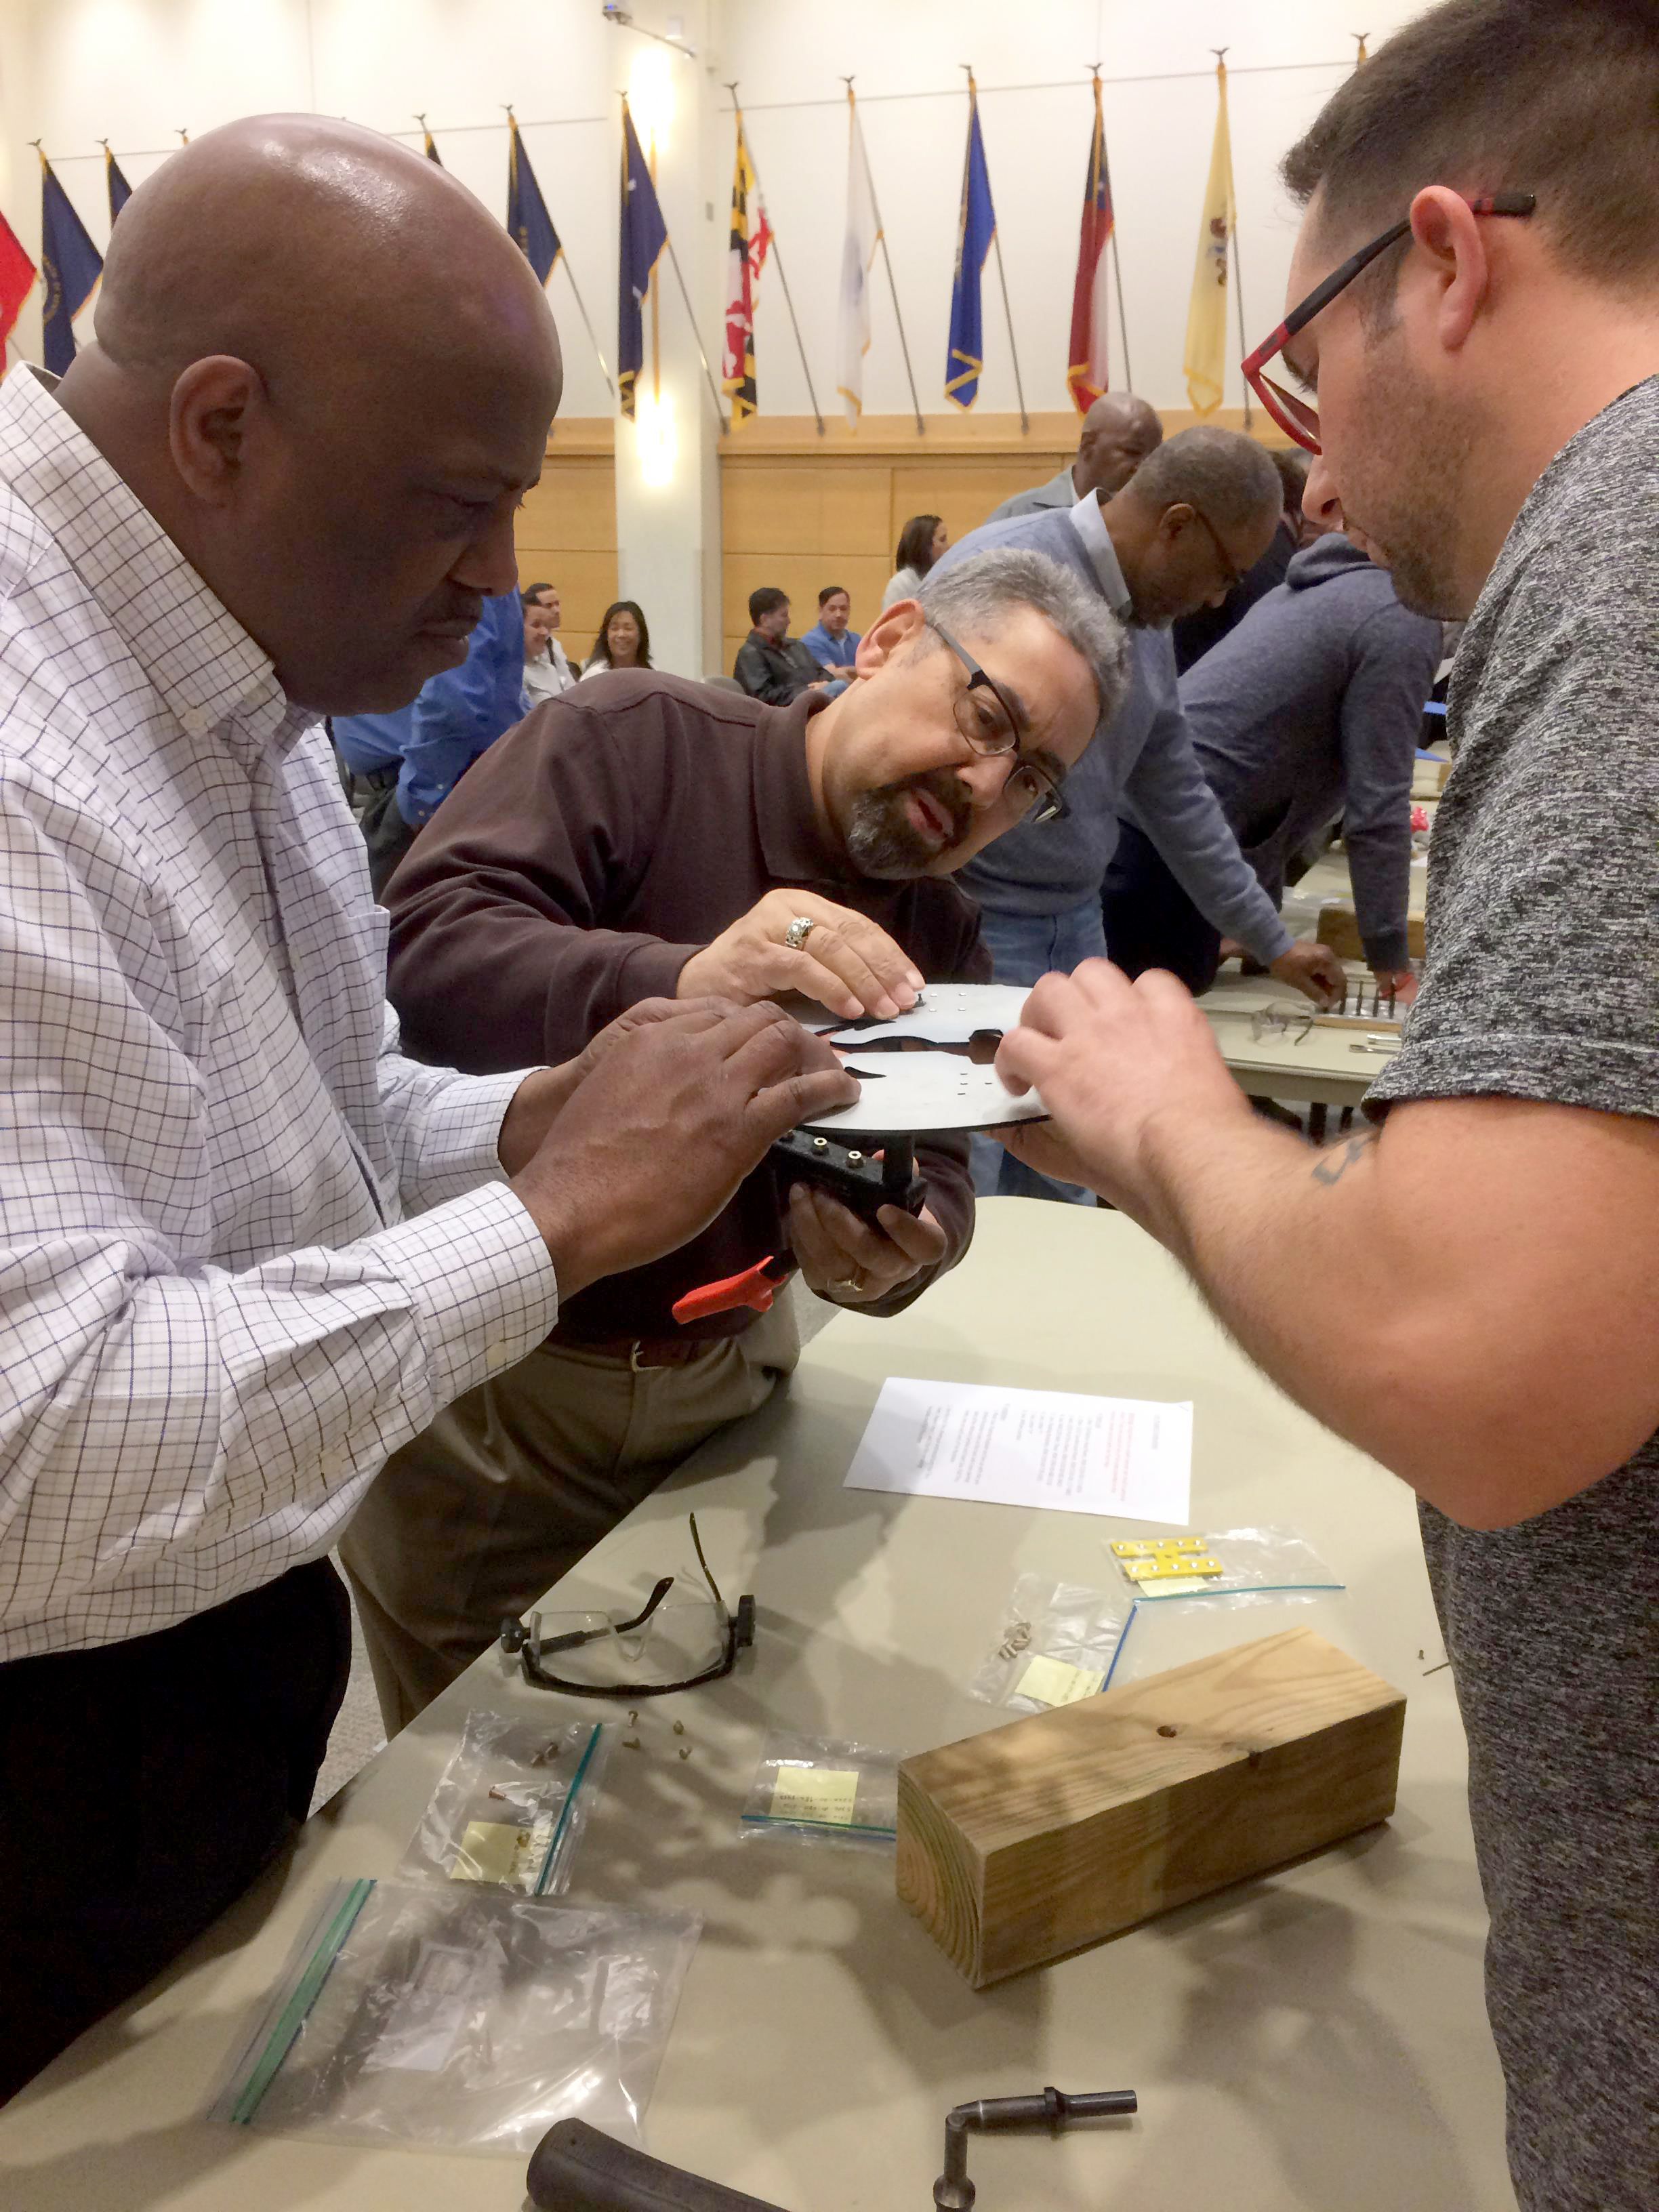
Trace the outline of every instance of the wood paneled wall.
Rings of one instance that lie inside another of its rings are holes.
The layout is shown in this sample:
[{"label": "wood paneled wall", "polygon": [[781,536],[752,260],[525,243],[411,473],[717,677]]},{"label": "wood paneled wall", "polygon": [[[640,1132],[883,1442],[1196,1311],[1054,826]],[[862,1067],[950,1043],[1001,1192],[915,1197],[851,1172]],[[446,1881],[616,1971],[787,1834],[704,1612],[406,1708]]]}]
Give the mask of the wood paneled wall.
[{"label": "wood paneled wall", "polygon": [[521,583],[547,580],[559,587],[562,602],[561,641],[574,664],[592,650],[602,615],[618,595],[613,425],[609,419],[575,418],[555,423],[539,484],[527,497],[518,518],[515,537]]},{"label": "wood paneled wall", "polygon": [[[843,584],[852,595],[852,628],[861,633],[877,616],[903,523],[919,513],[939,514],[954,541],[979,525],[1004,498],[1050,479],[1074,455],[1079,419],[1072,412],[1032,415],[1029,433],[1022,434],[1018,416],[964,416],[958,421],[928,416],[924,435],[908,417],[867,417],[854,434],[840,417],[828,422],[822,439],[811,418],[755,416],[721,441],[723,652],[726,673],[749,629],[748,593],[763,585],[777,586],[791,596],[793,633],[799,635],[817,620],[817,592],[828,584]],[[1166,433],[1188,427],[1196,418],[1187,411],[1164,410]],[[1258,415],[1251,428],[1267,444],[1285,442],[1274,427]],[[1243,427],[1238,410],[1223,410],[1206,419],[1226,427]]]}]

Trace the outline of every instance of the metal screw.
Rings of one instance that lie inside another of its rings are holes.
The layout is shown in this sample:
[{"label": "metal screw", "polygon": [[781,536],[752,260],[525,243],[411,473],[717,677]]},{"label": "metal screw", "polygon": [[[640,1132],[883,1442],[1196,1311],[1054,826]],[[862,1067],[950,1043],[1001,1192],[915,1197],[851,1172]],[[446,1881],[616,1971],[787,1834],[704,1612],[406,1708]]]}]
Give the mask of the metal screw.
[{"label": "metal screw", "polygon": [[642,1748],[641,1741],[636,1737],[624,1738],[623,1747],[637,1751]]},{"label": "metal screw", "polygon": [[673,1723],[673,1733],[677,1735],[684,1735],[685,1732],[684,1723],[678,1720]]},{"label": "metal screw", "polygon": [[629,1724],[633,1725],[637,1724],[639,1717],[637,1711],[630,1710],[628,1716]]},{"label": "metal screw", "polygon": [[827,1150],[829,1139],[822,1135],[813,1138],[813,1150],[821,1152]]},{"label": "metal screw", "polygon": [[861,1151],[854,1150],[848,1152],[848,1164],[855,1167],[862,1164],[864,1156]]},{"label": "metal screw", "polygon": [[680,1747],[678,1756],[683,1760],[688,1760],[691,1754],[690,1747]]}]

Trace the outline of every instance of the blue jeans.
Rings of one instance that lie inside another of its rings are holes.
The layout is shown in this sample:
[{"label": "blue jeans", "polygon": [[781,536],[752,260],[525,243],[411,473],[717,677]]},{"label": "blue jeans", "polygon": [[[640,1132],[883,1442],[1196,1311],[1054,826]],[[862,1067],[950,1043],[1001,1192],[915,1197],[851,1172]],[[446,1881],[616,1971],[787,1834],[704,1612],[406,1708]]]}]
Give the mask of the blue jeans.
[{"label": "blue jeans", "polygon": [[[1089,957],[1105,957],[1107,950],[1098,896],[1054,915],[1025,915],[981,909],[981,934],[993,958],[994,981],[1008,984],[1033,984],[1048,971],[1069,972]],[[1036,1173],[990,1138],[976,1134],[970,1139],[975,1186],[978,1196],[1016,1195],[1094,1206],[1096,1194],[1081,1186],[1060,1182]]]}]

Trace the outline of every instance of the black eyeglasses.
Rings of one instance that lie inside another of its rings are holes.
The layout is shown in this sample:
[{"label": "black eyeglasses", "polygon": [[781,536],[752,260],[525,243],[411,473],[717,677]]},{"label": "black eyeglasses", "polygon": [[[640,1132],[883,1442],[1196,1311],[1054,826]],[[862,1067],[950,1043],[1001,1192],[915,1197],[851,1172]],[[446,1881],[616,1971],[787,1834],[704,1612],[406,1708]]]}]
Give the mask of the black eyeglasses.
[{"label": "black eyeglasses", "polygon": [[1210,537],[1229,592],[1243,582],[1243,573],[1236,567],[1218,532],[1201,508],[1188,500],[1187,504]]},{"label": "black eyeglasses", "polygon": [[[924,615],[924,620],[969,672],[966,688],[952,698],[953,714],[961,735],[975,752],[992,757],[1020,751],[1021,720],[994,680],[934,618]],[[1033,759],[1021,755],[1008,775],[1004,792],[1024,801],[1024,821],[1044,823],[1066,819],[1071,811],[1060,793],[1060,781]]]},{"label": "black eyeglasses", "polygon": [[[1350,257],[1320,283],[1241,364],[1244,378],[1273,420],[1297,444],[1316,455],[1320,453],[1318,410],[1264,375],[1265,365],[1381,254],[1411,232],[1409,215]],[[1476,216],[1525,218],[1535,213],[1535,194],[1522,192],[1490,194],[1468,198],[1467,204]]]},{"label": "black eyeglasses", "polygon": [[[756,1632],[755,1600],[748,1594],[739,1598],[735,1615],[729,1613],[705,1558],[694,1514],[688,1518],[704,1589],[690,1576],[659,1578],[640,1612],[623,1620],[604,1613],[532,1613],[528,1623],[510,1617],[501,1624],[501,1649],[519,1657],[524,1680],[532,1686],[570,1695],[623,1699],[660,1697],[721,1679],[732,1673],[739,1651],[752,1647]],[[682,1583],[686,1586],[681,1598],[669,1604],[671,1594]],[[560,1670],[556,1673],[543,1662],[556,1655]]]}]

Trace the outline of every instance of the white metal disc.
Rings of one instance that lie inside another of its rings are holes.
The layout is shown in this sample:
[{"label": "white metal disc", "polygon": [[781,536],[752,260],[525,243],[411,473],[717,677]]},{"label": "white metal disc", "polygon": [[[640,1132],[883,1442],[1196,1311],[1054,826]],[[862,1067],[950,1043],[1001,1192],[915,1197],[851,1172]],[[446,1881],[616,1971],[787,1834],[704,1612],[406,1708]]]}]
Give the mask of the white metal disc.
[{"label": "white metal disc", "polygon": [[805,1126],[845,1137],[853,1133],[902,1135],[982,1129],[1009,1122],[1044,1118],[1046,1111],[1035,1091],[1017,1097],[1000,1083],[993,1066],[977,1066],[957,1053],[916,1051],[860,1054],[842,1048],[846,1066],[860,1081],[860,1097],[853,1104],[817,1117]]}]

